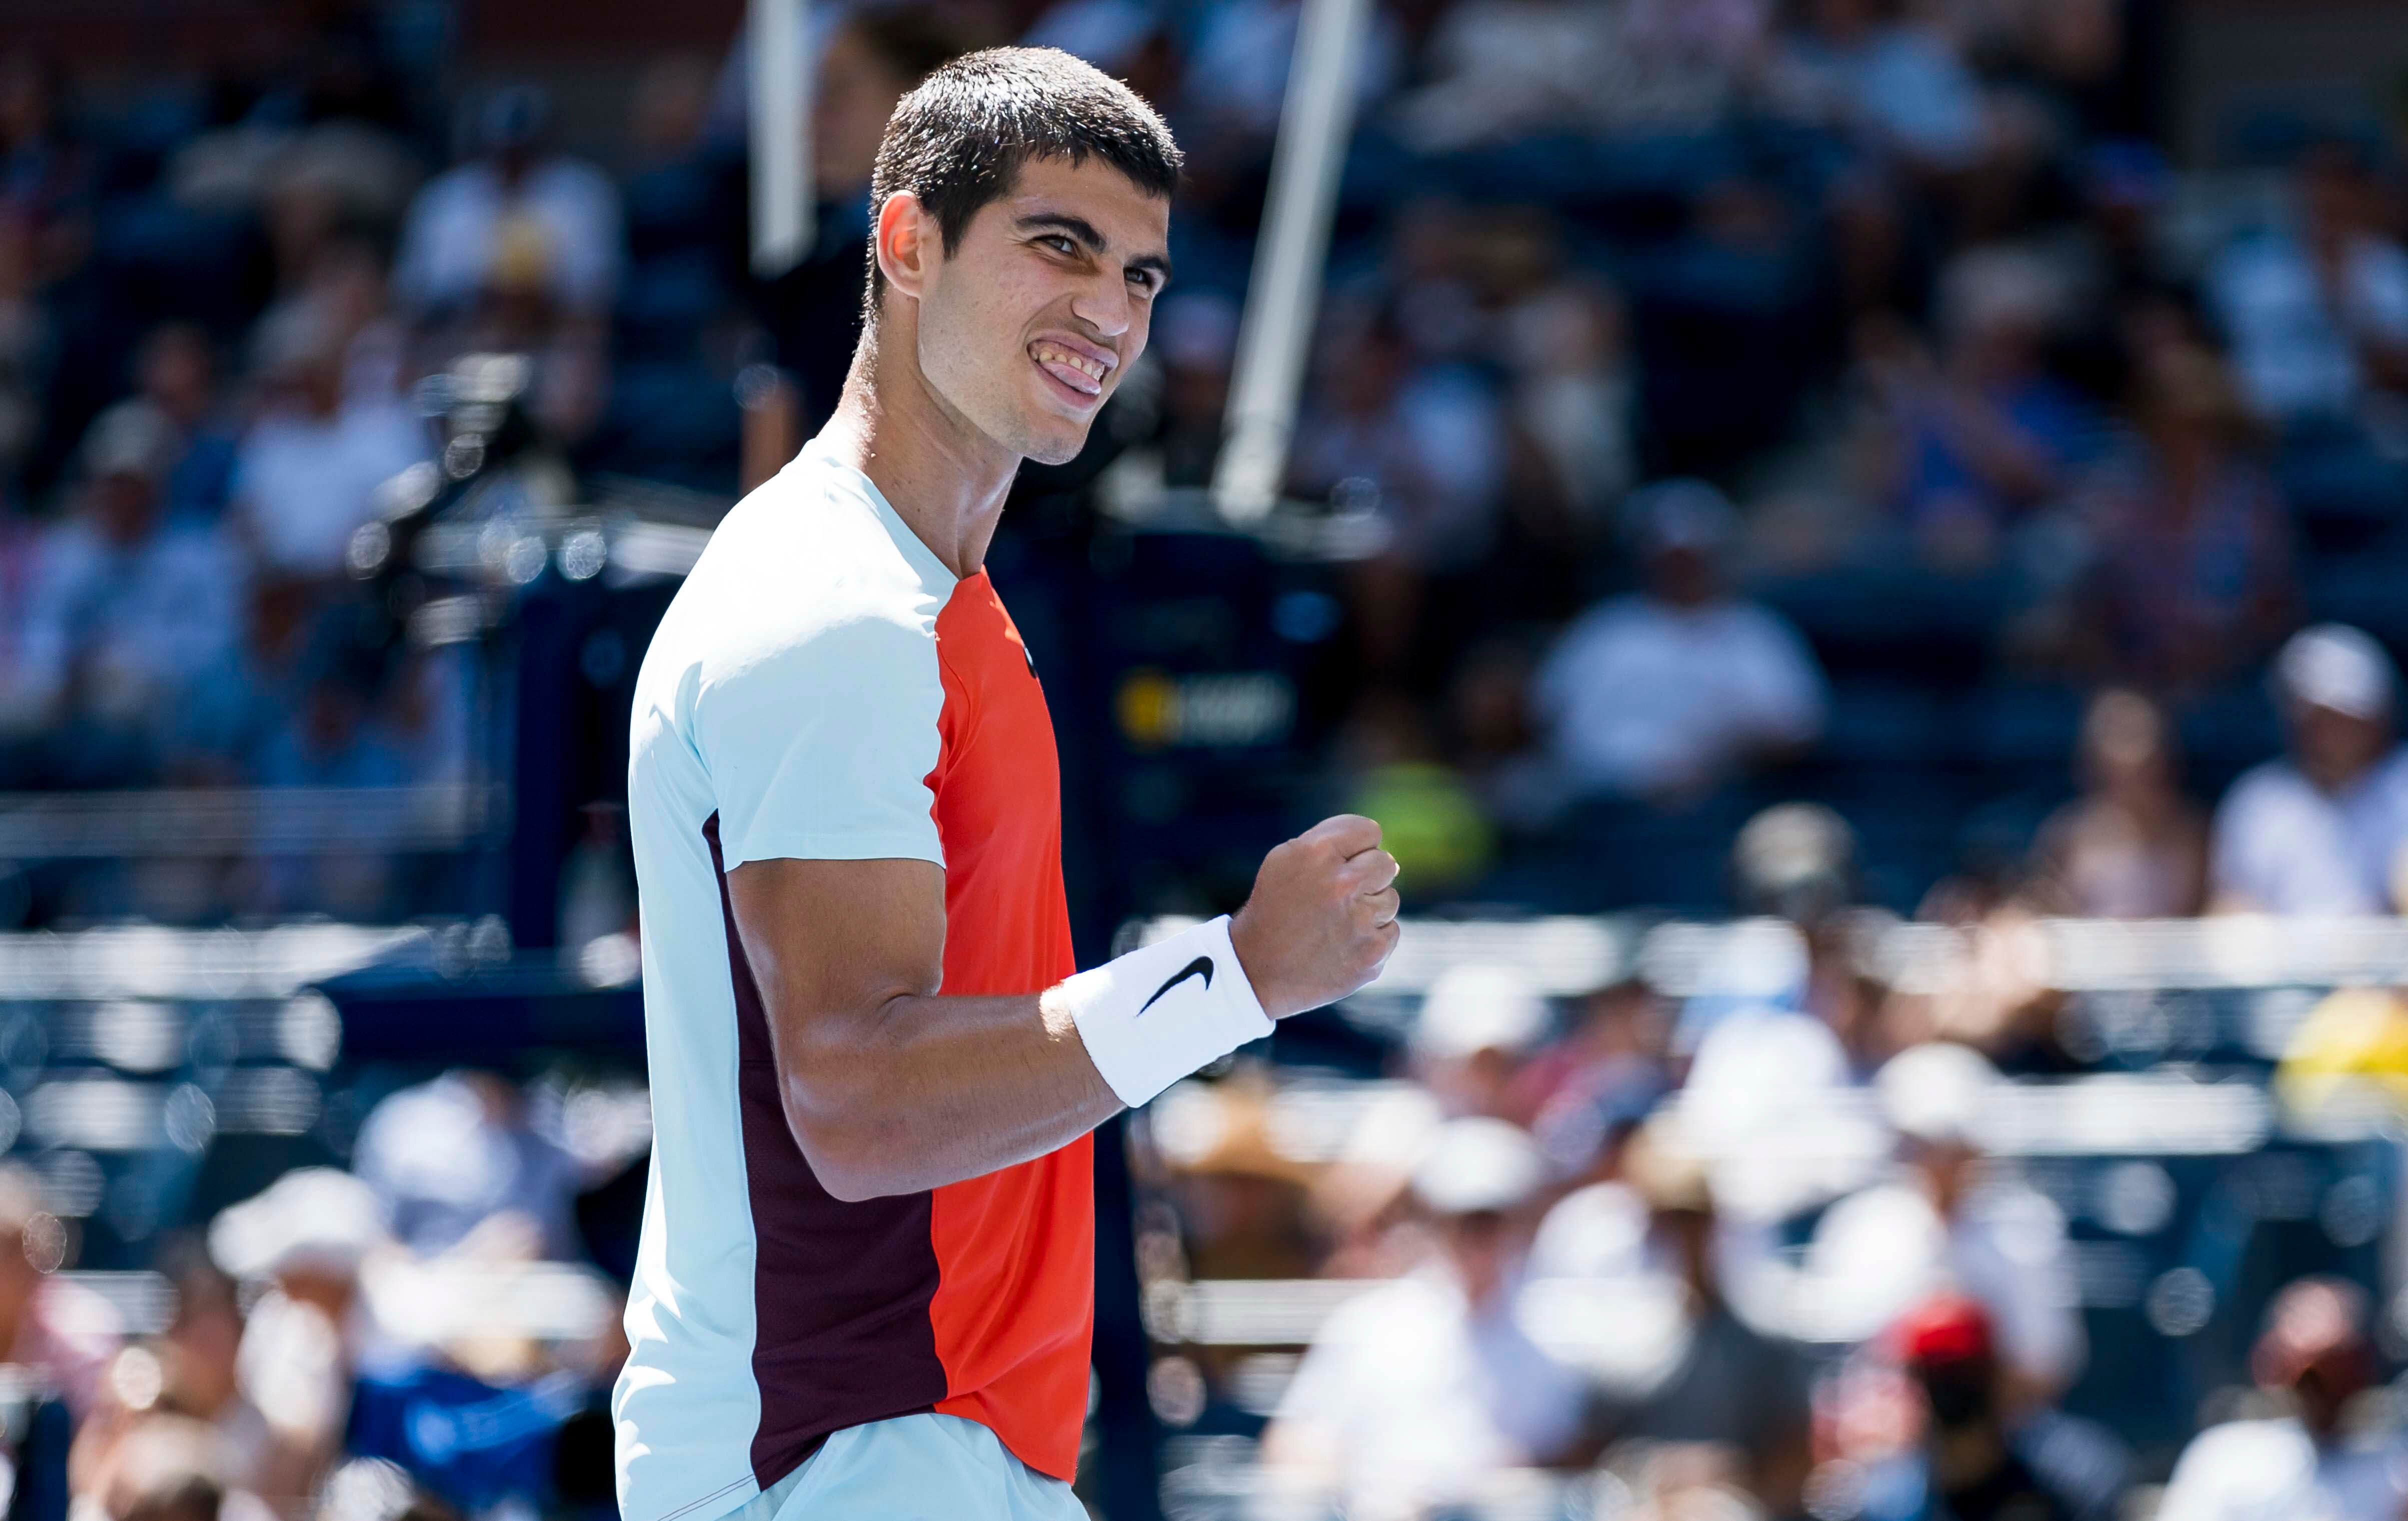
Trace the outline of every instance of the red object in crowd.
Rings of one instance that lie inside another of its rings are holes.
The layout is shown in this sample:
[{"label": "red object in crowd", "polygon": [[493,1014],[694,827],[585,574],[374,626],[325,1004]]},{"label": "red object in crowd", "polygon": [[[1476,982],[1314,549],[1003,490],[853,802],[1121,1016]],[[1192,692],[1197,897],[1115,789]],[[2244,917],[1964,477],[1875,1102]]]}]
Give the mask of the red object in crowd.
[{"label": "red object in crowd", "polygon": [[1888,1337],[1897,1359],[1911,1366],[1932,1367],[1992,1359],[1995,1349],[1990,1315],[1978,1301],[1960,1294],[1943,1293],[1924,1300],[1906,1313],[1893,1326]]}]

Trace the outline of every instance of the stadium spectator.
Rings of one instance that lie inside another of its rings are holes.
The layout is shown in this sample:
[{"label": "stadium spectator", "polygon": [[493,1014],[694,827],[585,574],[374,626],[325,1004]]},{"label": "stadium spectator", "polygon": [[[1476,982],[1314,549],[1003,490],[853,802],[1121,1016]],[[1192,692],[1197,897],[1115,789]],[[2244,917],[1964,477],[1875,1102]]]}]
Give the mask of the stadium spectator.
[{"label": "stadium spectator", "polygon": [[1383,552],[1356,567],[1351,589],[1367,672],[1373,685],[1433,686],[1447,664],[1439,634],[1450,603],[1491,553],[1498,533],[1508,439],[1505,422],[1491,387],[1468,366],[1422,361],[1398,311],[1341,310],[1328,324],[1310,400],[1298,420],[1290,477],[1300,495],[1373,511],[1387,534]]},{"label": "stadium spectator", "polygon": [[373,515],[377,489],[404,469],[430,455],[426,427],[394,396],[352,398],[346,395],[347,336],[330,312],[306,302],[286,308],[257,336],[257,372],[266,395],[261,415],[242,442],[232,489],[232,517],[272,581],[322,584],[341,573],[352,534]]},{"label": "stadium spectator", "polygon": [[35,235],[36,278],[45,281],[63,274],[82,257],[76,220],[89,209],[87,203],[95,188],[97,154],[71,130],[65,77],[55,62],[26,48],[12,48],[0,55],[0,212],[23,218]]},{"label": "stadium spectator", "polygon": [[1531,1211],[1544,1184],[1544,1163],[1526,1133],[1500,1120],[1474,1117],[1450,1121],[1412,1175],[1412,1197],[1437,1234],[1440,1251],[1422,1268],[1349,1300],[1326,1322],[1283,1398],[1262,1446],[1267,1485],[1275,1493],[1321,1498],[1367,1521],[1404,1521],[1449,1505],[1477,1504],[1507,1471],[1570,1458],[1583,1433],[1585,1396],[1580,1376],[1530,1342],[1514,1314]]},{"label": "stadium spectator", "polygon": [[227,1276],[256,1286],[235,1362],[238,1389],[267,1428],[255,1462],[263,1495],[275,1503],[298,1504],[339,1453],[359,1358],[375,1327],[361,1296],[362,1267],[390,1241],[383,1208],[368,1187],[351,1175],[331,1168],[301,1168],[284,1173],[260,1194],[221,1212],[208,1228],[208,1255]]},{"label": "stadium spectator", "polygon": [[1942,1514],[1952,1521],[2117,1521],[2126,1485],[2127,1457],[2108,1434],[2050,1410],[2018,1413],[2001,1368],[1990,1314],[1978,1300],[1945,1292],[1915,1305],[1885,1333],[1886,1351],[1899,1361],[1921,1398],[1923,1425],[1917,1446],[1870,1467],[1857,1485],[1858,1505],[1829,1512],[1855,1521],[1928,1521]]},{"label": "stadium spectator", "polygon": [[[111,1445],[105,1461],[106,1475],[93,1485],[108,1521],[219,1521],[229,1498],[210,1428],[187,1417],[153,1413],[140,1418]],[[259,1514],[255,1500],[246,1513],[255,1518]]]},{"label": "stadium spectator", "polygon": [[2080,734],[2077,765],[2084,796],[2056,811],[2042,825],[2033,849],[2032,869],[2057,908],[2081,916],[2133,919],[2185,917],[2200,912],[2206,902],[2208,839],[2205,815],[2181,790],[2174,740],[2164,710],[2139,693],[2114,688],[2092,698]]},{"label": "stadium spectator", "polygon": [[1781,616],[1729,591],[1724,565],[1739,530],[1736,514],[1724,495],[1702,481],[1678,480],[1645,487],[1626,504],[1645,571],[1643,590],[1602,602],[1579,617],[1561,635],[1535,678],[1535,704],[1555,764],[1571,793],[1674,800],[1698,796],[1728,780],[1808,747],[1821,734],[1827,703],[1823,677],[1809,649]]},{"label": "stadium spectator", "polygon": [[[1636,479],[1638,460],[1635,417],[1639,380],[1627,340],[1627,313],[1619,294],[1610,288],[1557,279],[1528,293],[1502,313],[1502,331],[1513,362],[1512,414],[1555,474],[1556,489],[1570,508],[1577,529],[1603,529],[1614,506]],[[1551,269],[1561,261],[1560,241],[1547,252]]]},{"label": "stadium spectator", "polygon": [[2212,1427],[2192,1440],[2176,1465],[2157,1513],[2157,1521],[2236,1521],[2258,1516],[2330,1517],[2334,1521],[2393,1521],[2408,1505],[2408,1475],[2394,1440],[2357,1441],[2345,1425],[2352,1399],[2376,1385],[2378,1370],[2367,1337],[2365,1295],[2357,1285],[2332,1279],[2309,1277],[2290,1284],[2274,1299],[2251,1357],[2251,1371],[2259,1388],[2289,1408],[2283,1414]]},{"label": "stadium spectator", "polygon": [[1420,60],[1431,79],[1405,93],[1394,105],[1399,131],[1421,151],[1438,152],[1482,148],[1584,122],[1598,113],[1601,101],[1615,92],[1598,88],[1615,58],[1620,7],[1555,1],[1537,4],[1471,0],[1444,8]]},{"label": "stadium spectator", "polygon": [[238,431],[227,414],[219,382],[214,347],[205,330],[194,323],[165,323],[145,337],[135,361],[137,393],[175,432],[174,456],[163,485],[167,514],[208,524],[222,516],[227,505],[238,443]]},{"label": "stadium spectator", "polygon": [[1516,1090],[1522,1065],[1549,1035],[1552,1017],[1545,998],[1525,972],[1512,966],[1466,962],[1450,967],[1437,978],[1425,996],[1409,1040],[1413,1072],[1449,1115],[1480,1115],[1527,1123],[1528,1096]]},{"label": "stadium spectator", "polygon": [[455,1249],[475,1236],[493,1245],[511,1243],[501,1255],[566,1259],[580,1253],[572,1205],[581,1182],[576,1159],[555,1141],[537,1132],[519,1087],[495,1073],[460,1069],[390,1096],[372,1111],[362,1127],[354,1159],[354,1170],[380,1199],[396,1240],[426,1256]]},{"label": "stadium spectator", "polygon": [[[157,1265],[174,1293],[169,1324],[155,1342],[122,1356],[146,1359],[157,1370],[158,1395],[149,1409],[203,1423],[211,1430],[214,1449],[227,1482],[253,1495],[296,1495],[314,1475],[292,1470],[265,1415],[243,1389],[239,1359],[245,1322],[239,1285],[212,1261],[197,1239],[179,1238],[161,1253]],[[137,1386],[148,1379],[129,1372],[123,1382]]]},{"label": "stadium spectator", "polygon": [[1675,1116],[1668,1112],[1649,1121],[1630,1141],[1624,1174],[1647,1205],[1649,1252],[1669,1282],[1678,1316],[1677,1356],[1636,1385],[1608,1386],[1606,1426],[1612,1441],[1713,1450],[1714,1462],[1698,1465],[1726,1471],[1772,1516],[1796,1514],[1810,1465],[1809,1368],[1800,1348],[1756,1329],[1733,1312],[1724,1282],[1710,1165],[1684,1138]]},{"label": "stadium spectator", "polygon": [[1883,1068],[1874,1083],[1883,1110],[1899,1138],[1901,1173],[1839,1202],[1817,1224],[1805,1267],[1825,1331],[1842,1340],[1868,1341],[1927,1296],[1948,1289],[1978,1300],[1995,1328],[2000,1381],[2000,1410],[2014,1418],[2053,1402],[2081,1370],[2087,1354],[2063,1216],[2044,1196],[1988,1165],[1978,1129],[2000,1090],[2000,1075],[1979,1054],[1961,1046],[1933,1042],[1902,1053]]},{"label": "stadium spectator", "polygon": [[2278,423],[2354,422],[2371,391],[2408,389],[2408,254],[2379,222],[2372,177],[2362,150],[2344,140],[2327,140],[2305,152],[2296,171],[2296,226],[2269,230],[2232,246],[2211,270],[2207,286],[2220,323],[2232,342],[2235,363],[2252,407],[2267,421]]},{"label": "stadium spectator", "polygon": [[617,194],[607,177],[590,164],[550,151],[545,144],[552,111],[547,94],[533,85],[511,85],[492,91],[476,112],[470,136],[471,158],[426,182],[409,210],[396,264],[394,285],[405,305],[421,319],[442,318],[473,302],[503,265],[539,272],[545,294],[566,310],[584,314],[607,313],[616,293],[624,251]]},{"label": "stadium spectator", "polygon": [[1924,356],[1918,340],[1896,323],[1872,324],[1871,331],[1890,334],[1868,352],[1869,370],[1887,407],[1898,445],[1897,504],[1928,559],[1943,570],[1983,566],[1998,557],[2006,530],[2062,491],[2095,442],[2100,425],[2080,397],[2048,373],[2043,362],[2067,300],[2060,279],[2038,255],[1987,248],[1958,256],[1942,280],[1943,351],[1936,366]]},{"label": "stadium spectator", "polygon": [[[1294,0],[1226,0],[1201,12],[1194,22],[1177,105],[1182,120],[1182,138],[1193,155],[1207,144],[1212,155],[1227,159],[1267,144],[1278,126],[1302,7]],[[1375,103],[1388,93],[1403,67],[1403,38],[1396,19],[1383,11],[1374,15],[1354,73],[1359,104]]]},{"label": "stadium spectator", "polygon": [[1673,1056],[1688,1058],[1681,1108],[1689,1140],[1715,1160],[1717,1206],[1727,1217],[1763,1226],[1856,1185],[1885,1151],[1888,1138],[1865,1116],[1860,1090],[1892,1048],[1883,1014],[1889,996],[1871,955],[1889,916],[1856,907],[1856,840],[1846,822],[1820,804],[1783,804],[1761,811],[1742,829],[1732,851],[1732,870],[1745,920],[1684,1005],[1672,1036]]},{"label": "stadium spectator", "polygon": [[1754,919],[1723,964],[1712,969],[1684,1007],[1673,1036],[1674,1051],[1702,1064],[1705,1043],[1728,1015],[1751,1010],[1800,1014],[1816,1026],[1814,1044],[1832,1045],[1831,1061],[1850,1083],[1867,1076],[1889,1055],[1879,1043],[1880,990],[1865,977],[1866,930],[1878,925],[1859,912],[1859,844],[1854,830],[1835,811],[1816,803],[1784,803],[1761,811],[1747,821],[1732,843],[1730,869],[1737,905]]},{"label": "stadium spectator", "polygon": [[1289,1279],[1313,1276],[1317,1255],[1304,1207],[1308,1172],[1275,1145],[1270,1119],[1271,1086],[1260,1072],[1241,1071],[1218,1083],[1187,1083],[1152,1114],[1152,1139],[1172,1171],[1171,1192],[1180,1212],[1189,1274],[1195,1279]]},{"label": "stadium spectator", "polygon": [[76,511],[51,530],[40,546],[14,672],[6,674],[16,725],[49,732],[52,753],[46,769],[56,781],[83,786],[139,783],[192,771],[210,756],[231,753],[246,694],[238,664],[246,570],[235,548],[213,524],[167,519],[165,495],[178,450],[174,427],[148,400],[119,403],[96,419],[85,440]]},{"label": "stadium spectator", "polygon": [[2165,691],[2191,692],[2229,677],[2262,655],[2287,625],[2294,591],[2289,524],[2274,485],[2252,453],[2253,431],[2223,363],[2202,346],[2177,343],[2143,355],[2132,409],[2133,435],[2100,465],[2081,489],[2092,559],[2081,586],[2076,656],[2091,671]]},{"label": "stadium spectator", "polygon": [[1766,81],[1775,110],[1844,133],[1865,149],[1921,172],[1943,172],[1966,168],[1980,148],[1984,108],[1978,84],[1946,32],[1913,16],[1899,0],[1816,0],[1801,7],[1799,22],[1780,38]]},{"label": "stadium spectator", "polygon": [[1411,1179],[1447,1117],[1434,1098],[1417,1084],[1402,1083],[1383,1090],[1354,1119],[1332,1161],[1312,1183],[1311,1207],[1328,1247],[1320,1265],[1321,1276],[1335,1278],[1390,1278],[1415,1269],[1428,1254],[1428,1234],[1412,1207]]},{"label": "stadium spectator", "polygon": [[600,415],[609,382],[607,318],[561,300],[552,268],[557,253],[523,221],[503,228],[492,260],[471,298],[452,308],[448,321],[424,324],[416,357],[430,369],[453,369],[464,357],[480,354],[511,354],[527,366],[520,402],[542,442],[562,452],[581,444]]},{"label": "stadium spectator", "polygon": [[459,1512],[418,1484],[397,1464],[385,1458],[359,1458],[345,1463],[329,1475],[318,1498],[310,1521],[460,1521]]},{"label": "stadium spectator", "polygon": [[1525,1065],[1513,1083],[1519,1104],[1533,1113],[1532,1127],[1557,1173],[1575,1180],[1609,1168],[1617,1146],[1652,1110],[1670,1085],[1665,1058],[1670,1027],[1666,1001],[1643,977],[1634,972],[1577,1000],[1566,1032]]},{"label": "stadium spectator", "polygon": [[2408,849],[2408,755],[2396,738],[2397,671],[2386,651],[2363,632],[2344,625],[2320,624],[2295,636],[2280,652],[2272,677],[2286,725],[2289,754],[2254,768],[2235,782],[2214,815],[2211,900],[2221,911],[2252,911],[2281,914],[2368,914],[2394,912],[2402,901],[2403,849]]}]

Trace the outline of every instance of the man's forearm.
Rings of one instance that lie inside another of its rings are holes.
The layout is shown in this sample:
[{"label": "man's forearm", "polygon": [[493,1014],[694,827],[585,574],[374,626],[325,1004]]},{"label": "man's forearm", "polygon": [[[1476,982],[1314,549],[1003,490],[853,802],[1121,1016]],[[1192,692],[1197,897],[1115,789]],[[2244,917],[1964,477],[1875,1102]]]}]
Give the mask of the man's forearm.
[{"label": "man's forearm", "polygon": [[822,1184],[841,1199],[923,1191],[1042,1155],[1092,1129],[1123,1107],[1088,1056],[1067,1008],[1050,994],[1010,997],[897,997],[858,1018],[815,1022],[809,1049],[781,1061],[783,1106],[789,1124]]}]

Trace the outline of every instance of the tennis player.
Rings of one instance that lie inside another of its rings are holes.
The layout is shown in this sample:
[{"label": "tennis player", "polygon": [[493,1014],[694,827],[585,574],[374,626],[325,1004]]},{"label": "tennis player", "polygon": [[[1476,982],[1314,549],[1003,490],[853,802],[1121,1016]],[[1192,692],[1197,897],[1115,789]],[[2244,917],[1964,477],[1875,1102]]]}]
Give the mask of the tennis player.
[{"label": "tennis player", "polygon": [[824,432],[728,515],[659,626],[639,676],[632,723],[630,815],[639,884],[655,1148],[626,1328],[632,1350],[614,1398],[619,1498],[624,1521],[1041,1518],[1083,1518],[1069,1487],[1088,1395],[1093,1283],[1092,1128],[1295,1013],[1348,995],[1374,976],[1397,940],[1395,867],[1370,820],[1335,817],[1269,853],[1244,909],[1075,976],[1059,867],[1058,757],[1039,680],[982,563],[1020,460],[1068,462],[1146,343],[1181,157],[1160,118],[1125,87],[1058,51],[1008,48],[973,54],[938,71],[896,107],[876,161],[868,318],[840,406]]}]

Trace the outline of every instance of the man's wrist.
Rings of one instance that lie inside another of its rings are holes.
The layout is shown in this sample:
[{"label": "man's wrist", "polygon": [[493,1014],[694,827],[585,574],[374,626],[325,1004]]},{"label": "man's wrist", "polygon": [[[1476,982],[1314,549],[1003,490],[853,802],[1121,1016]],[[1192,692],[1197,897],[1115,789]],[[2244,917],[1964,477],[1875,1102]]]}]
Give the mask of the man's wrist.
[{"label": "man's wrist", "polygon": [[1202,924],[1066,980],[1052,995],[1067,1008],[1097,1072],[1125,1104],[1138,1108],[1173,1083],[1241,1045],[1270,1033],[1273,1026],[1235,949],[1226,916]]},{"label": "man's wrist", "polygon": [[1255,969],[1268,961],[1268,957],[1258,954],[1249,956],[1248,948],[1254,938],[1254,925],[1242,907],[1237,913],[1228,917],[1228,934],[1234,957],[1267,1016],[1274,1022],[1292,1011],[1278,1007],[1271,998],[1265,996],[1266,985],[1255,974]]}]

